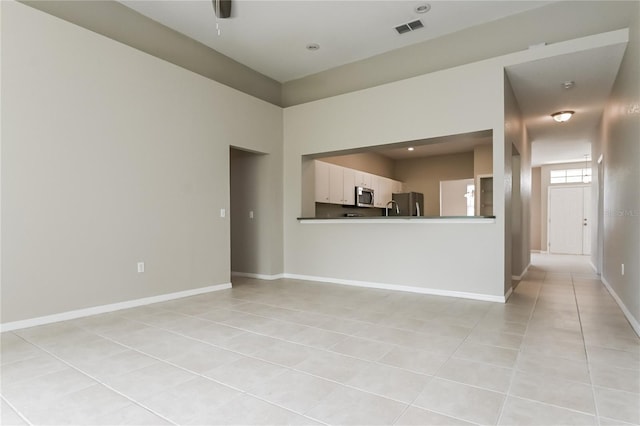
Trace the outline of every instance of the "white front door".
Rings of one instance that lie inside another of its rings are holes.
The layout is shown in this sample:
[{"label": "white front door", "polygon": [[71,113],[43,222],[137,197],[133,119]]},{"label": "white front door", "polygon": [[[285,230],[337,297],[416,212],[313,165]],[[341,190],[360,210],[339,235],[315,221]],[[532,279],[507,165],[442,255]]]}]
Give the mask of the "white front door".
[{"label": "white front door", "polygon": [[588,211],[590,211],[590,187],[549,187],[548,230],[549,253],[558,254],[590,254],[590,228]]}]

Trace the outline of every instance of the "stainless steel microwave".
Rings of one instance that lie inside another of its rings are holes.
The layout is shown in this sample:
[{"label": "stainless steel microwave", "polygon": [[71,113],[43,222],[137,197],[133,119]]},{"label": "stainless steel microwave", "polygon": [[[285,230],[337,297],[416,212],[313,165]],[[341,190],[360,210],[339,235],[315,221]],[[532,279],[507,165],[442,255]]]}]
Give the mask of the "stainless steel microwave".
[{"label": "stainless steel microwave", "polygon": [[361,187],[355,187],[355,205],[359,207],[374,207],[374,190],[369,188]]}]

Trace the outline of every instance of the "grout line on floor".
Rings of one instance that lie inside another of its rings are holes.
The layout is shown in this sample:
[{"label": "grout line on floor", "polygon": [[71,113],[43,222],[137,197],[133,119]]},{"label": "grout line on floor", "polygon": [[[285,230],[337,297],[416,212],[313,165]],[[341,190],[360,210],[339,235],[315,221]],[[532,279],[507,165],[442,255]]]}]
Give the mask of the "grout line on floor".
[{"label": "grout line on floor", "polygon": [[[169,423],[177,426],[177,424],[154,410],[148,407],[131,397],[121,392],[107,384],[98,378],[84,371],[78,367],[37,344],[28,340],[22,336],[18,336],[27,342],[37,347],[70,367],[93,380],[97,383],[122,396],[135,404],[161,418]],[[64,395],[67,395],[87,389],[93,385],[92,385]],[[115,411],[104,414],[104,415],[113,414],[119,410],[115,410]]]},{"label": "grout line on floor", "polygon": [[[207,380],[214,382],[242,393],[261,400],[269,404],[302,416],[310,420],[321,423],[327,424],[319,419],[311,417],[306,414],[278,404],[264,398],[247,390],[242,389],[216,379],[194,371],[169,361],[148,353],[142,350],[114,340],[107,336],[101,335],[101,337],[123,346],[131,350],[152,358],[163,363],[167,364],[195,375]],[[256,360],[289,370],[295,371],[304,374],[356,390],[387,399],[404,404],[407,402],[396,400],[387,396],[381,395],[324,377],[290,367],[279,364],[237,351],[212,344],[208,342],[175,333],[180,336],[185,337],[216,348],[226,350],[235,353],[244,357]],[[147,367],[143,367],[132,371],[136,371]],[[318,403],[325,399],[323,397]],[[312,407],[306,411],[311,411]],[[317,348],[312,349],[323,350]],[[126,374],[132,373],[128,371]],[[325,398],[329,396],[328,393]]]},{"label": "grout line on floor", "polygon": [[[511,396],[511,389],[513,385],[517,372],[519,371],[517,367],[519,359],[521,355],[524,343],[524,339],[526,335],[532,320],[538,301],[539,296],[542,288],[542,283],[537,288],[533,305],[529,315],[529,318],[527,322],[523,336],[523,341],[518,351],[511,375],[510,379],[509,384],[506,391],[506,396],[501,408],[496,424],[500,424],[501,421],[504,414],[504,412],[509,396]],[[544,275],[546,278],[546,271]]]},{"label": "grout line on floor", "polygon": [[[270,336],[262,333],[234,326],[228,325],[226,326],[261,336],[270,338],[284,342],[301,346],[311,349],[325,352],[358,360],[397,368],[418,374],[429,375],[417,371],[380,362],[380,360],[376,361],[367,360],[348,354],[341,353],[333,351],[328,348],[319,347],[282,338]],[[263,361],[269,362],[276,365],[280,365],[245,353],[239,352],[224,346],[222,346],[190,336],[185,335],[173,330],[168,329],[156,326],[136,320],[138,322],[149,325],[153,328],[159,329],[176,335],[182,337],[197,341],[214,347],[220,349],[233,352],[244,356],[248,356]],[[373,339],[365,337],[350,335],[345,334],[345,339],[335,344],[342,343],[346,338],[355,337],[371,342],[389,344],[394,347],[404,348],[421,352],[436,356],[453,356],[454,351],[449,355],[443,355],[439,353],[413,347]],[[213,324],[225,325],[227,324],[213,322]],[[108,336],[102,336],[106,338]]]},{"label": "grout line on floor", "polygon": [[[406,404],[405,411],[413,404],[395,399],[389,396],[380,394],[351,385],[295,368],[295,366],[285,366],[244,353],[220,346],[175,332],[170,330],[162,329],[168,332],[206,344],[216,348],[226,350],[242,356],[260,361],[300,373],[304,374],[342,386],[399,403]],[[149,354],[144,351],[116,341],[106,336],[101,336],[125,347],[191,373],[261,400],[268,403],[322,423],[320,419],[313,418],[291,409],[272,402],[248,391],[246,391],[215,379],[193,371],[153,355]],[[334,352],[319,348],[281,339],[276,339],[291,343],[295,343],[308,348],[343,356],[358,360],[391,368],[395,368],[415,374],[430,377],[432,380],[436,375],[430,375],[399,367],[374,361],[369,361],[353,356]],[[438,379],[479,389],[499,393],[500,392],[474,385],[459,382],[444,378],[438,377]],[[432,411],[450,417],[468,422],[470,421],[441,412],[429,409],[426,411]],[[331,393],[319,400],[317,405],[322,401],[330,396]],[[440,368],[454,356],[450,355],[448,359],[442,364]],[[418,393],[413,401],[420,395]],[[392,345],[397,348],[400,345]],[[310,411],[315,405],[307,410]],[[418,408],[423,409],[425,408],[416,406]],[[251,332],[255,334],[260,333]]]},{"label": "grout line on floor", "polygon": [[573,275],[571,275],[572,281],[572,285],[573,293],[576,305],[578,320],[580,327],[580,334],[581,334],[586,363],[587,368],[590,382],[590,386],[593,400],[594,410],[596,417],[596,421],[599,426],[601,424],[597,401],[596,398],[596,394],[593,382],[590,359],[586,346],[584,334],[584,330],[577,296],[574,282],[573,281]]},{"label": "grout line on floor", "polygon": [[0,399],[10,407],[25,423],[31,426],[33,426],[33,423],[29,421],[29,419],[19,410],[10,402],[7,398],[0,394]]}]

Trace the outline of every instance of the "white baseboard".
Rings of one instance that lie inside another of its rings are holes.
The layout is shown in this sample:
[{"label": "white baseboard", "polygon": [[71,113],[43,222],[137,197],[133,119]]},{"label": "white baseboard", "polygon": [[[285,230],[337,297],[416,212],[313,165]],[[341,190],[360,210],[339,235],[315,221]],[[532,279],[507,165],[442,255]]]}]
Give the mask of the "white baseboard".
[{"label": "white baseboard", "polygon": [[598,273],[597,269],[596,267],[591,260],[589,260],[589,264],[592,268],[597,275]]},{"label": "white baseboard", "polygon": [[640,337],[640,323],[633,316],[617,294],[613,289],[604,276],[601,276],[601,280],[609,292],[621,309],[632,327],[637,335]]},{"label": "white baseboard", "polygon": [[523,272],[519,275],[518,276],[512,275],[512,279],[515,280],[522,280],[522,279],[527,272],[531,265],[531,263],[529,263],[525,268]]},{"label": "white baseboard", "polygon": [[121,302],[70,311],[39,317],[0,324],[0,332],[10,331],[79,318],[99,314],[161,302],[227,289],[231,288],[231,283],[225,283],[223,284],[215,285],[188,290]]},{"label": "white baseboard", "polygon": [[506,302],[512,294],[513,292],[513,287],[510,287],[507,291],[504,297],[505,302],[506,304]]},{"label": "white baseboard", "polygon": [[274,275],[261,274],[241,272],[232,271],[231,276],[251,278],[257,279],[268,280],[275,280],[285,278],[285,274],[272,274]]},{"label": "white baseboard", "polygon": [[284,278],[294,279],[324,283],[336,284],[360,287],[409,292],[414,293],[453,297],[485,301],[504,303],[506,300],[504,296],[498,296],[474,293],[455,291],[427,288],[392,284],[378,283],[322,277],[285,273]]}]

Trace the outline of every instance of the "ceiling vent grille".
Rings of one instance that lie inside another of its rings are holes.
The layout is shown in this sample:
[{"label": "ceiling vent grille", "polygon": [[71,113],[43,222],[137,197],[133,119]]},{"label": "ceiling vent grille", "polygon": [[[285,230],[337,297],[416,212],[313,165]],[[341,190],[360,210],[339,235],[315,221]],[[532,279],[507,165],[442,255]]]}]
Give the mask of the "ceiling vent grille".
[{"label": "ceiling vent grille", "polygon": [[395,30],[399,33],[397,34],[402,34],[419,29],[424,27],[424,24],[420,21],[422,20],[417,20],[395,27]]}]

